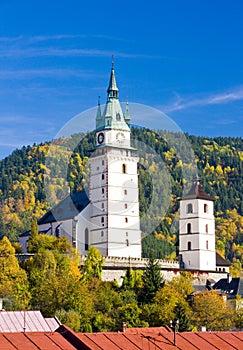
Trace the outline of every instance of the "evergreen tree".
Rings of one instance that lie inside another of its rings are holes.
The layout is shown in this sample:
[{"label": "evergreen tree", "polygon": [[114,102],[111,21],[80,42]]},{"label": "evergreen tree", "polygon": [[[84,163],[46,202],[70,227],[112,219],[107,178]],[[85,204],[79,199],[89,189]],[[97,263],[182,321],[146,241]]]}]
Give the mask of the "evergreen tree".
[{"label": "evergreen tree", "polygon": [[175,319],[179,321],[179,332],[184,332],[189,331],[191,326],[189,314],[188,310],[188,305],[185,303],[179,300],[174,310],[175,314]]},{"label": "evergreen tree", "polygon": [[146,267],[142,277],[143,283],[143,287],[141,290],[139,297],[139,301],[142,303],[150,303],[153,298],[158,290],[164,285],[164,280],[161,274],[161,271],[159,263],[154,257],[154,254],[152,253],[149,259]]}]

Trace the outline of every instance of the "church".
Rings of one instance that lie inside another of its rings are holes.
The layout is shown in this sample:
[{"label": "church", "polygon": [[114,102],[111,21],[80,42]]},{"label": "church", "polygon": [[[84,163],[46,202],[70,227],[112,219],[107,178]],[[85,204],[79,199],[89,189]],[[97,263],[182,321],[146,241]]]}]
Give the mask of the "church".
[{"label": "church", "polygon": [[88,197],[85,191],[80,191],[68,196],[43,216],[38,223],[40,232],[57,236],[66,236],[73,246],[79,249],[82,255],[87,254],[88,246],[92,245],[99,249],[103,256],[130,257],[141,258],[141,238],[138,195],[138,159],[136,150],[130,146],[130,119],[128,105],[124,114],[119,101],[119,92],[117,87],[113,62],[107,94],[107,101],[103,113],[99,103],[96,118],[96,146],[89,158],[90,180]]},{"label": "church", "polygon": [[[119,92],[115,77],[114,64],[113,62],[107,92],[107,100],[103,113],[99,102],[96,117],[96,145],[91,157],[89,157],[90,177],[89,190],[88,195],[84,190],[69,195],[61,201],[38,221],[38,232],[59,237],[64,236],[79,250],[82,255],[86,255],[90,245],[94,246],[101,252],[104,257],[112,257],[132,259],[141,259],[142,249],[139,212],[138,161],[137,150],[131,146],[130,139],[131,132],[130,125],[130,117],[128,104],[123,112],[119,100]],[[216,271],[215,232],[214,207],[213,199],[205,193],[197,177],[193,182],[191,189],[180,201],[179,236],[179,260],[182,268],[190,270]],[[20,242],[26,251],[28,237],[21,236]]]}]

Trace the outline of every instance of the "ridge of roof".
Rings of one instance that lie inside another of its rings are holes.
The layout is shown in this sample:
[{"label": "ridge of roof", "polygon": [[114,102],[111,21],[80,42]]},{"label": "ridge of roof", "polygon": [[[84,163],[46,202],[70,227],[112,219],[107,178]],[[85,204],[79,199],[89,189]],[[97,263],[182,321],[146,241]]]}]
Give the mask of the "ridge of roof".
[{"label": "ridge of roof", "polygon": [[66,220],[74,217],[84,210],[85,208],[90,202],[85,190],[81,190],[83,191],[78,191],[68,195],[63,199],[56,205],[51,209],[44,214],[38,221],[39,225],[58,221],[62,220]]},{"label": "ridge of roof", "polygon": [[203,199],[213,201],[215,200],[212,197],[205,193],[205,191],[203,190],[202,186],[198,177],[196,177],[193,181],[192,187],[191,187],[189,191],[186,195],[181,198],[184,199]]}]

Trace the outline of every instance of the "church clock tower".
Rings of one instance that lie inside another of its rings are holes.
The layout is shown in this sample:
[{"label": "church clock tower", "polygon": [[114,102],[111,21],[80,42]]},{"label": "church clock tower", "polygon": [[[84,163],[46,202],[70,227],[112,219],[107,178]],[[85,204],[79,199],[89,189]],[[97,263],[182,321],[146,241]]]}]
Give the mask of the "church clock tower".
[{"label": "church clock tower", "polygon": [[138,190],[138,178],[137,167],[138,159],[136,149],[132,148],[130,144],[130,117],[127,103],[124,115],[119,101],[114,69],[114,63],[112,63],[111,75],[109,85],[107,91],[107,101],[103,113],[99,101],[96,119],[96,148],[89,160],[90,164],[90,191],[89,196],[91,203],[91,222],[92,226],[89,237],[89,244],[97,247],[101,252],[103,256],[130,257],[141,258],[141,237],[139,213]]},{"label": "church clock tower", "polygon": [[213,199],[203,191],[203,189],[198,178],[195,178],[192,186],[188,194],[181,199],[180,204],[179,235],[179,253],[186,269],[205,270],[209,270],[216,271],[215,237],[215,229],[214,208]]}]

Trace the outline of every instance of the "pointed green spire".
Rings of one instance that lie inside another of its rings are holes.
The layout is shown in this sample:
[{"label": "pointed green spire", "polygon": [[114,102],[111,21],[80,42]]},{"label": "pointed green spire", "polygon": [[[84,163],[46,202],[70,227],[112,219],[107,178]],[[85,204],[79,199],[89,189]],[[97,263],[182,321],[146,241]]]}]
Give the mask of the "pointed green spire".
[{"label": "pointed green spire", "polygon": [[102,116],[100,102],[100,95],[98,98],[98,105],[96,119],[96,129],[98,129],[104,126],[103,118]]},{"label": "pointed green spire", "polygon": [[130,119],[129,105],[127,100],[126,105],[124,118],[128,126],[130,127],[131,117]]},{"label": "pointed green spire", "polygon": [[107,91],[108,95],[108,99],[113,98],[118,98],[118,91],[119,91],[116,84],[116,81],[114,67],[114,62],[112,59],[112,67],[111,72],[109,85]]}]

